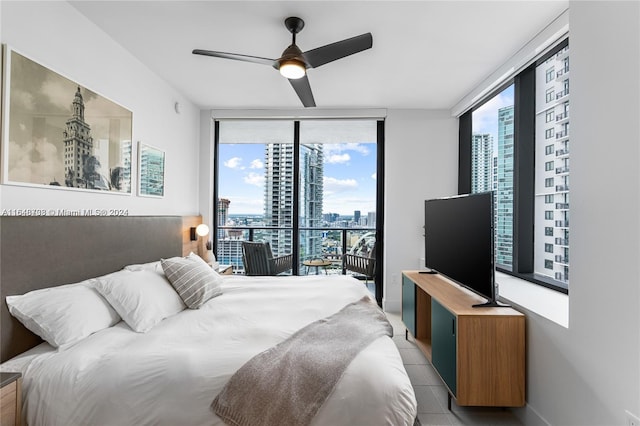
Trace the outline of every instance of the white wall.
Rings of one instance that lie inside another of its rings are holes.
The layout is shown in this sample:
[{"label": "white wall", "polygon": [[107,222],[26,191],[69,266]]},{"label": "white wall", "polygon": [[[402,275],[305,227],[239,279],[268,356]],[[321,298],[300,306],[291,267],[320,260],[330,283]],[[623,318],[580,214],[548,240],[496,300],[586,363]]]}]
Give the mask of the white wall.
[{"label": "white wall", "polygon": [[571,119],[571,265],[568,330],[529,311],[527,317],[527,410],[520,411],[527,424],[535,424],[536,416],[552,425],[626,425],[625,410],[640,416],[640,207],[639,143],[640,139],[640,2],[591,2],[575,1],[570,3]]},{"label": "white wall", "polygon": [[389,110],[385,126],[385,221],[384,308],[391,312],[400,312],[401,300],[401,270],[417,270],[422,266],[420,259],[424,257],[424,239],[423,235],[424,215],[424,199],[457,194],[458,146],[458,120],[451,117],[449,111],[421,110]]},{"label": "white wall", "polygon": [[[1,18],[0,41],[41,64],[133,111],[133,140],[143,142],[166,151],[165,197],[161,199],[138,197],[134,188],[131,196],[6,185],[0,186],[0,210],[33,208],[54,209],[125,209],[132,215],[181,215],[198,214],[198,179],[196,168],[199,152],[199,111],[181,95],[66,2],[15,2],[1,1],[0,6]],[[137,173],[137,147],[134,143],[133,174]],[[177,100],[183,108],[180,114],[176,114],[173,106]]]}]

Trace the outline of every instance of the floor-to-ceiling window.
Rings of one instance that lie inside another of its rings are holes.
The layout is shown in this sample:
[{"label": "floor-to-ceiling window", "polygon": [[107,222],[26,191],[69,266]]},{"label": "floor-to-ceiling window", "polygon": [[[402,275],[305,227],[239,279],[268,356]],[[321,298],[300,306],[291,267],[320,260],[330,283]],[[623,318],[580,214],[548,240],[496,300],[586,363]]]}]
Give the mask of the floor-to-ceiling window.
[{"label": "floor-to-ceiling window", "polygon": [[569,276],[569,176],[570,171],[569,96],[569,40],[565,39],[550,49],[525,68],[505,81],[501,87],[483,99],[460,117],[460,161],[459,189],[461,193],[494,190],[496,195],[495,252],[497,269],[563,292],[568,292]]},{"label": "floor-to-ceiling window", "polygon": [[511,271],[513,244],[513,205],[514,183],[513,179],[514,163],[514,85],[510,84],[472,112],[471,171],[471,192],[495,191],[495,203],[494,210],[496,215],[495,232],[495,261],[498,266]]},{"label": "floor-to-ceiling window", "polygon": [[[319,273],[335,274],[352,273],[343,267],[343,255],[348,252],[368,257],[382,232],[381,225],[378,221],[382,186],[379,180],[382,164],[381,151],[383,122],[375,119],[330,119],[280,120],[221,120],[216,123],[216,177],[217,217],[216,225],[216,251],[219,262],[233,265],[236,273],[243,273],[242,242],[246,240],[263,240],[269,242],[275,255],[294,253],[296,261],[292,270],[292,274]],[[307,268],[303,262],[315,259],[325,260],[327,265],[320,268]]]},{"label": "floor-to-ceiling window", "polygon": [[235,273],[244,273],[244,266],[242,260],[242,240],[261,240],[270,242],[274,256],[291,253],[293,244],[294,122],[286,120],[228,120],[219,123],[217,127],[217,160],[217,190],[218,198],[216,232],[216,254],[220,263],[233,265]]}]

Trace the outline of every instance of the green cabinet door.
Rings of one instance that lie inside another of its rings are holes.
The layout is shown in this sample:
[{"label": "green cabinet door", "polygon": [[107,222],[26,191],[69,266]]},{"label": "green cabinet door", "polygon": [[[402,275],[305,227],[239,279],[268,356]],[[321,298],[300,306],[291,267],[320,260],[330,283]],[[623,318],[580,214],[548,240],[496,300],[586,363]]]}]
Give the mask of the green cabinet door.
[{"label": "green cabinet door", "polygon": [[405,326],[414,337],[416,336],[416,287],[413,281],[408,278],[403,273],[402,278],[402,320]]},{"label": "green cabinet door", "polygon": [[431,302],[432,324],[431,336],[432,338],[432,364],[446,383],[453,396],[456,396],[456,379],[457,371],[456,364],[457,360],[456,341],[457,328],[456,317],[433,298]]}]

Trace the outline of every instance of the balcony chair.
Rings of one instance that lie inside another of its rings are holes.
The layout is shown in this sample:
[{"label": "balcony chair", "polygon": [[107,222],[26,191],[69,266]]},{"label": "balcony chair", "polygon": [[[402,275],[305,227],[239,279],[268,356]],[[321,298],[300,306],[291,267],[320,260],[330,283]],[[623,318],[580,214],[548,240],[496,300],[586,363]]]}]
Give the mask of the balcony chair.
[{"label": "balcony chair", "polygon": [[292,269],[293,254],[279,256],[274,259],[269,242],[256,242],[244,241],[242,244],[242,254],[245,271],[245,275],[254,276],[260,276],[277,275],[288,270]]},{"label": "balcony chair", "polygon": [[365,280],[375,280],[376,266],[376,242],[373,246],[367,257],[348,253],[343,256],[344,268],[349,271],[364,275]]}]

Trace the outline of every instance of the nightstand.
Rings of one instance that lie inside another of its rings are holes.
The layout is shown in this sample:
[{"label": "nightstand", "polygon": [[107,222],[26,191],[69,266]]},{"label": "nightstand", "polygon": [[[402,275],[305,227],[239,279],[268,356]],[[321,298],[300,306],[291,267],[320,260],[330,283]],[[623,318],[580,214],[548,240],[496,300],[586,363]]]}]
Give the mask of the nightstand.
[{"label": "nightstand", "polygon": [[232,275],[233,273],[233,265],[219,265],[217,269],[216,268],[216,272],[221,275]]},{"label": "nightstand", "polygon": [[1,415],[0,418],[0,426],[19,426],[21,423],[21,392],[22,377],[21,373],[8,373],[2,372],[0,375],[0,401],[1,399],[0,408]]}]

